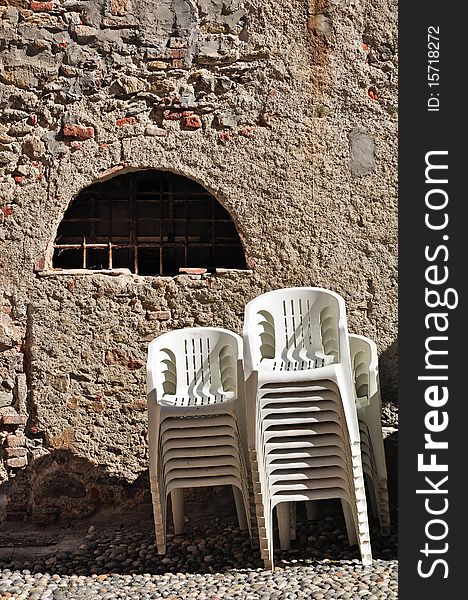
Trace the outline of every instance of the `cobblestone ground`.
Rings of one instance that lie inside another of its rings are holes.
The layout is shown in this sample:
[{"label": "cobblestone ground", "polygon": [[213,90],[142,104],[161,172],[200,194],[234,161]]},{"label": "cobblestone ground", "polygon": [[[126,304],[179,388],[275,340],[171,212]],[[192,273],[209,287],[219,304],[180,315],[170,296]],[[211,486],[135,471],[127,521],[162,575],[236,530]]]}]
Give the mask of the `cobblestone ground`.
[{"label": "cobblestone ground", "polygon": [[150,507],[129,515],[116,514],[84,523],[76,523],[66,529],[5,529],[0,532],[0,599],[51,599],[56,600],[88,598],[143,600],[163,598],[172,600],[189,598],[206,599],[240,598],[251,599],[367,599],[397,599],[397,543],[395,517],[392,536],[381,537],[377,525],[372,527],[373,566],[365,568],[360,564],[358,549],[348,547],[343,520],[337,504],[325,503],[316,521],[307,522],[299,505],[296,539],[288,552],[277,552],[275,571],[265,571],[257,549],[251,549],[248,533],[239,530],[232,510],[219,510],[218,516],[192,515],[188,506],[184,536],[168,535],[167,555],[158,557],[153,533]]}]

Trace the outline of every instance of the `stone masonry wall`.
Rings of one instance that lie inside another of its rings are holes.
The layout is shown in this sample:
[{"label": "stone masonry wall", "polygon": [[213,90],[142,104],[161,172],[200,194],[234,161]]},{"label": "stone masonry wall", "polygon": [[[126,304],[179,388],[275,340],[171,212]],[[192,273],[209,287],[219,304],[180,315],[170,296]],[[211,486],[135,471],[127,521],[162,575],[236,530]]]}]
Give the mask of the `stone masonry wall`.
[{"label": "stone masonry wall", "polygon": [[[38,523],[87,514],[102,506],[135,504],[147,495],[145,364],[147,343],[158,333],[182,326],[219,325],[241,332],[244,304],[260,292],[288,285],[317,285],[331,288],[346,298],[350,331],[371,336],[379,346],[385,425],[396,426],[397,259],[396,254],[396,92],[397,88],[396,1],[330,0],[158,0],[68,0],[58,1],[0,0],[0,483],[0,519],[31,517]],[[199,182],[227,208],[236,223],[245,251],[249,271],[224,271],[206,276],[143,277],[128,275],[56,273],[51,268],[52,242],[67,206],[85,186],[120,173],[148,168],[173,171]]]}]

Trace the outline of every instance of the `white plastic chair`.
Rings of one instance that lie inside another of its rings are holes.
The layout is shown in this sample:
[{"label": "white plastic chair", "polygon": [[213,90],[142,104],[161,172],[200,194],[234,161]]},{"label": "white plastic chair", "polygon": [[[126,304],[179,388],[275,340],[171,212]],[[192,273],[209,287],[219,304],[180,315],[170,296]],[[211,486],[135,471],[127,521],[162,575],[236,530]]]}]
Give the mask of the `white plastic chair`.
[{"label": "white plastic chair", "polygon": [[246,446],[244,383],[242,363],[242,338],[233,332],[218,328],[185,328],[165,333],[151,342],[148,349],[147,375],[148,426],[150,479],[158,554],[164,554],[166,550],[166,516],[167,498],[170,494],[175,534],[183,533],[184,519],[183,488],[228,485],[232,486],[240,528],[251,532],[249,498],[249,482],[245,456]]},{"label": "white plastic chair", "polygon": [[[359,431],[354,392],[344,300],[338,294],[322,288],[287,288],[266,293],[250,301],[245,308],[244,331],[244,358],[249,452],[251,464],[261,552],[266,566],[273,567],[273,510],[276,506],[282,548],[287,547],[290,531],[288,502],[341,497],[350,544],[359,543],[363,565],[372,563]],[[297,477],[292,473],[289,481],[272,482],[272,456],[289,456],[292,469],[294,461],[290,449],[302,457],[336,459],[336,470],[343,478],[333,478],[333,485],[327,480]],[[313,402],[318,410],[323,403],[321,423],[296,425],[298,411],[307,411]],[[277,416],[277,427],[270,425]],[[344,461],[345,469],[339,465]]]},{"label": "white plastic chair", "polygon": [[382,429],[382,406],[378,365],[378,354],[375,342],[365,336],[349,334],[351,358],[356,392],[357,411],[361,435],[361,444],[363,457],[364,471],[372,497],[374,497],[382,535],[388,535],[390,531],[390,520],[386,463]]},{"label": "white plastic chair", "polygon": [[[266,473],[270,490],[275,492],[271,499],[271,508],[278,502],[275,498],[275,494],[288,491],[291,500],[300,501],[304,499],[302,495],[293,498],[287,484],[300,484],[293,489],[301,489],[305,480],[321,480],[314,482],[314,499],[323,499],[335,497],[328,490],[330,477],[337,477],[343,480],[339,497],[341,498],[350,545],[355,544],[357,540],[350,493],[343,493],[353,488],[352,473],[352,464],[350,454],[343,450],[343,438],[348,435],[339,424],[344,422],[338,404],[334,405],[329,399],[320,402],[316,391],[314,391],[314,407],[317,411],[300,414],[300,425],[296,415],[282,415],[284,430],[280,431],[278,424],[265,430],[270,433],[273,428],[276,432],[268,437],[265,445],[266,457]],[[289,549],[289,540],[295,538],[295,526],[293,522],[295,513],[294,505],[290,504],[289,511],[283,500],[276,507],[277,512],[281,549]],[[278,481],[284,482],[283,489],[276,492],[274,484]],[[311,402],[291,403],[291,408],[307,404],[310,408]],[[283,465],[278,465],[278,456],[284,456]],[[270,533],[268,537],[272,537],[272,522],[270,517],[269,523]],[[271,422],[276,423],[267,417],[263,423]],[[324,392],[330,399],[331,392]],[[269,498],[264,498],[265,504],[269,502]],[[297,447],[301,449],[301,453],[297,454]],[[309,505],[313,502],[310,495]],[[318,410],[321,405],[325,410]],[[282,473],[279,468],[286,469]],[[307,422],[310,421],[310,430]],[[290,523],[290,514],[293,519]],[[327,469],[321,467],[332,467]]]}]

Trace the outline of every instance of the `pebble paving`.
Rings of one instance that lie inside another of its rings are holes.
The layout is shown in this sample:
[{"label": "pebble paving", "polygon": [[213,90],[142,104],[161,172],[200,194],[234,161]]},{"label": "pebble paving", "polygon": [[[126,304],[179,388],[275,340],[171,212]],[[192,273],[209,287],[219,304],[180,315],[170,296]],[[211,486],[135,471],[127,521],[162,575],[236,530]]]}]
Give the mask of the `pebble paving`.
[{"label": "pebble paving", "polygon": [[381,537],[376,526],[371,529],[374,561],[371,567],[361,566],[357,549],[348,547],[343,521],[333,511],[312,522],[298,519],[297,537],[287,552],[276,552],[275,571],[264,570],[258,550],[251,547],[248,533],[238,530],[234,518],[215,517],[207,524],[206,520],[189,520],[183,536],[168,535],[167,555],[158,556],[151,525],[100,527],[98,521],[86,530],[74,549],[45,552],[40,559],[16,558],[7,562],[0,560],[0,600],[30,600],[101,599],[106,600],[199,599],[287,600],[291,599],[391,600],[397,598],[397,538],[395,530],[389,537]]}]

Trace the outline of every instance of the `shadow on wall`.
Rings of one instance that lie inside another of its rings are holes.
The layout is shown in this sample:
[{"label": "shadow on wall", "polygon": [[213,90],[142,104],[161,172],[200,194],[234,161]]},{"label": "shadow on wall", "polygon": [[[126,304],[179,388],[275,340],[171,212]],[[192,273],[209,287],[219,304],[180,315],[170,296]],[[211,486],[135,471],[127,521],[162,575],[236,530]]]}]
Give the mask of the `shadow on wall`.
[{"label": "shadow on wall", "polygon": [[[131,484],[122,478],[111,476],[103,465],[95,465],[85,458],[76,456],[69,450],[60,449],[38,459],[0,486],[0,503],[4,508],[4,521],[23,521],[39,527],[63,523],[71,523],[75,520],[98,516],[101,510],[113,510],[124,511],[136,509],[140,506],[150,504],[151,500],[148,470],[143,471]],[[395,431],[386,437],[384,442],[387,464],[389,496],[392,513],[397,510],[398,457],[398,432]],[[213,488],[201,488],[190,493],[194,499],[201,497],[205,506]],[[230,499],[229,503],[235,516],[234,504]],[[217,499],[215,506],[220,507]]]},{"label": "shadow on wall", "polygon": [[398,510],[398,431],[394,431],[384,439],[384,445],[386,458],[388,481],[388,490],[390,511],[391,515],[396,515]]},{"label": "shadow on wall", "polygon": [[142,472],[134,482],[129,483],[124,479],[111,475],[104,466],[95,465],[85,458],[76,456],[71,450],[58,449],[32,462],[28,467],[0,486],[0,496],[7,497],[5,513],[6,520],[28,520],[34,525],[46,525],[88,517],[95,514],[102,508],[118,508],[125,510],[141,504],[150,502],[149,479],[147,471]]},{"label": "shadow on wall", "polygon": [[[142,471],[136,479],[130,483],[123,478],[111,475],[104,465],[95,465],[85,458],[77,456],[70,450],[58,449],[32,462],[26,469],[20,471],[12,478],[0,485],[0,505],[4,506],[4,521],[21,521],[38,527],[60,524],[73,523],[75,520],[98,517],[101,511],[109,510],[130,511],[144,505],[151,505],[151,500],[148,470]],[[394,432],[385,438],[385,450],[387,459],[388,485],[392,511],[396,511],[397,485],[397,445],[398,433]],[[208,501],[218,488],[201,488],[189,491],[193,501],[198,498],[202,500],[201,512],[208,516],[209,505]],[[232,498],[228,502],[233,518],[236,514]],[[216,516],[220,507],[219,499],[213,498]]]},{"label": "shadow on wall", "polygon": [[384,426],[398,427],[398,340],[395,340],[387,349],[383,351],[379,357],[379,370],[383,411],[382,421]]}]

